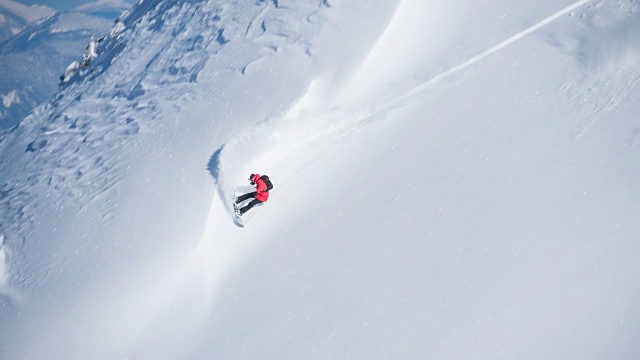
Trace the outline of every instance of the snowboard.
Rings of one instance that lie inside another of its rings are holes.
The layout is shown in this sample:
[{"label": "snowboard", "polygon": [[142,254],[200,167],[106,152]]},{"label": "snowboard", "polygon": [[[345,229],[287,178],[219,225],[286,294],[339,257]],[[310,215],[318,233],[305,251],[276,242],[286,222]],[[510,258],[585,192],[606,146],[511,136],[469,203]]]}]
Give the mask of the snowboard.
[{"label": "snowboard", "polygon": [[234,221],[236,224],[236,225],[240,227],[244,227],[244,223],[240,214],[239,209],[236,203],[235,202],[235,197],[234,199],[233,205],[234,215]]}]

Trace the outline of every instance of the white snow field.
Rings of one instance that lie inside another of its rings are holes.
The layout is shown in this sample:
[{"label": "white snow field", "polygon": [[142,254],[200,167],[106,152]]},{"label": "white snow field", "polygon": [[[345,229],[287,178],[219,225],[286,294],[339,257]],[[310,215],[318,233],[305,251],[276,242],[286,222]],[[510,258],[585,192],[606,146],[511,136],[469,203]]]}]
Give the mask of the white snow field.
[{"label": "white snow field", "polygon": [[[0,134],[0,304],[0,359],[230,359],[234,358],[303,359],[640,359],[640,161],[640,4],[635,0],[517,2],[504,0],[240,1],[144,1],[133,7],[108,34],[101,51],[86,70],[16,127]],[[248,175],[256,172],[269,175],[275,186],[267,203],[245,214],[245,228],[235,227],[230,205],[234,192],[249,190]]]}]

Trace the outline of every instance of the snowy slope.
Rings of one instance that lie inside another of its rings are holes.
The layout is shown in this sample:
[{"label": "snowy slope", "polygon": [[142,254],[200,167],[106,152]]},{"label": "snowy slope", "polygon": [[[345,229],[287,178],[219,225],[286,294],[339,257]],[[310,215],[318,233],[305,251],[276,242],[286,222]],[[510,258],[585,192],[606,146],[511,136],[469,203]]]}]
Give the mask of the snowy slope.
[{"label": "snowy slope", "polygon": [[[640,355],[639,268],[634,256],[639,246],[638,89],[640,62],[638,3],[631,1],[546,1],[524,5],[501,0],[485,2],[400,0],[396,2],[276,1],[256,3],[147,1],[137,4],[107,36],[101,53],[81,76],[11,131],[0,135],[0,261],[4,258],[0,336],[3,357],[42,358],[443,358],[635,358]],[[268,173],[276,185],[267,204],[247,214],[245,229],[234,226],[228,203],[234,191],[245,191],[250,172]]]},{"label": "snowy slope", "polygon": [[44,20],[30,24],[17,34],[0,44],[0,61],[3,65],[0,69],[0,75],[3,80],[0,84],[0,130],[14,126],[25,118],[35,107],[51,97],[58,90],[59,78],[64,72],[66,67],[73,61],[80,61],[84,50],[92,36],[101,36],[111,27],[118,14],[130,7],[123,3],[96,3],[79,10],[56,12]]}]

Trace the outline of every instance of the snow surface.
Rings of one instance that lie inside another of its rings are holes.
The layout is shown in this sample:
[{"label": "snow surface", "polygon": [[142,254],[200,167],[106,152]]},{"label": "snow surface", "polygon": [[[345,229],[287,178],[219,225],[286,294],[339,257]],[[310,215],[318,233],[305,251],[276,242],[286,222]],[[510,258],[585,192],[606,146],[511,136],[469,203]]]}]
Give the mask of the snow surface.
[{"label": "snow surface", "polygon": [[[412,0],[355,2],[323,1],[144,1],[133,7],[106,37],[90,67],[16,127],[0,134],[0,260],[4,257],[0,318],[0,358],[326,358],[565,359],[570,358],[635,359],[640,357],[640,266],[636,258],[640,247],[639,148],[640,4],[633,0],[540,2]],[[248,190],[247,176],[255,172],[269,175],[275,186],[266,204],[246,214],[244,228],[235,227],[230,202],[234,192]]]},{"label": "snow surface", "polygon": [[[105,18],[99,10],[101,4],[93,4],[93,6],[81,11],[73,11],[57,12],[40,21],[26,25],[20,32],[0,44],[0,78],[0,93],[3,97],[3,101],[0,105],[0,130],[14,126],[25,118],[34,108],[50,98],[59,89],[60,77],[71,62],[82,59],[82,53],[92,36],[100,36],[112,26],[116,16]],[[113,13],[117,4],[103,3],[103,13]],[[128,8],[120,8],[121,13]]]}]

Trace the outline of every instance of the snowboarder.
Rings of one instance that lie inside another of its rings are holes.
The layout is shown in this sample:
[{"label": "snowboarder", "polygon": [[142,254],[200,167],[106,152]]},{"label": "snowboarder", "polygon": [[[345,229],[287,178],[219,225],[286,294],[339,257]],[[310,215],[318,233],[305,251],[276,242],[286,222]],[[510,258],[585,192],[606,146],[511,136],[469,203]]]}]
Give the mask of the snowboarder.
[{"label": "snowboarder", "polygon": [[235,205],[238,205],[247,200],[253,198],[253,200],[243,207],[239,209],[236,207],[238,215],[242,216],[243,214],[256,205],[266,202],[269,196],[269,191],[273,187],[269,179],[266,175],[261,177],[259,174],[250,174],[249,180],[252,185],[256,187],[256,191],[239,196],[235,200]]}]

